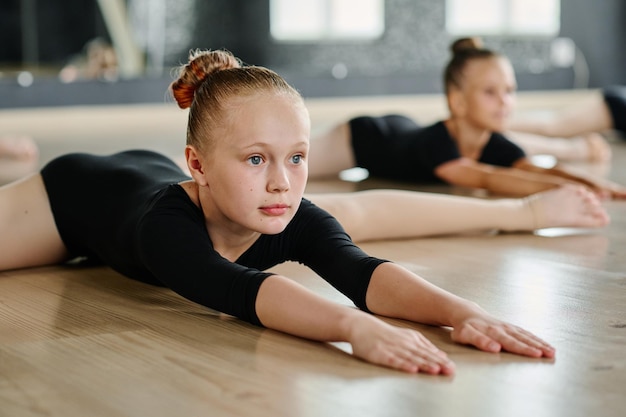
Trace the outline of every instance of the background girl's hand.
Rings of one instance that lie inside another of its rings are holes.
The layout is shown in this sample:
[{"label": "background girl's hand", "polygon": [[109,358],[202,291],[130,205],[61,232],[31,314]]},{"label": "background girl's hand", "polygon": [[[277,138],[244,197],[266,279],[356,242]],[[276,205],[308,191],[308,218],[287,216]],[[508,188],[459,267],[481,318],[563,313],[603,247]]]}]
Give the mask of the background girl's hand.
[{"label": "background girl's hand", "polygon": [[455,368],[453,363],[448,358],[445,352],[441,351],[420,333],[412,329],[397,327],[386,323],[379,319],[372,316],[362,317],[351,326],[351,334],[349,339],[354,355],[366,361],[391,368],[411,373],[422,372],[432,374],[453,374]]},{"label": "background girl's hand", "polygon": [[534,357],[542,357],[553,358],[555,355],[555,349],[544,341],[532,334],[516,326],[485,316],[487,317],[473,317],[464,321],[453,329],[451,336],[454,341],[459,343],[472,345],[483,351],[492,352],[499,352],[503,350],[525,356]]}]

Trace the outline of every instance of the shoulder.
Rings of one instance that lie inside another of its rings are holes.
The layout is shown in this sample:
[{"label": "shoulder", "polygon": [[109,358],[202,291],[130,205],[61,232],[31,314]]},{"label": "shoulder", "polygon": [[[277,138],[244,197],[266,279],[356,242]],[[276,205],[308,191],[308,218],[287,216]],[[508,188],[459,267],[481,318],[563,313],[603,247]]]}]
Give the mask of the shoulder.
[{"label": "shoulder", "polygon": [[296,214],[283,233],[284,236],[290,238],[293,242],[299,241],[306,245],[318,240],[323,240],[336,238],[339,236],[347,236],[343,228],[335,218],[325,210],[319,207],[309,200],[304,197]]},{"label": "shoulder", "polygon": [[486,146],[502,148],[506,148],[520,150],[518,151],[523,152],[521,148],[516,144],[502,134],[497,132],[493,132]]},{"label": "shoulder", "polygon": [[449,133],[443,120],[434,123],[430,125],[426,126],[420,130],[420,133],[425,134],[439,135],[441,136],[446,135],[444,136],[449,136]]},{"label": "shoulder", "polygon": [[145,229],[145,227],[158,229],[165,233],[169,233],[178,228],[186,227],[199,229],[204,235],[204,218],[201,210],[190,198],[184,189],[179,184],[170,184],[161,189],[148,203],[139,221],[139,229]]},{"label": "shoulder", "polygon": [[493,133],[491,136],[489,141],[483,150],[480,160],[482,162],[494,165],[503,166],[511,166],[520,159],[525,157],[526,155],[522,148],[499,133]]},{"label": "shoulder", "polygon": [[460,157],[457,144],[453,139],[443,121],[439,121],[421,130],[415,137],[413,149],[419,152],[420,155],[431,163],[438,165],[446,161]]},{"label": "shoulder", "polygon": [[451,144],[457,147],[444,122],[445,121],[439,121],[425,127],[417,132],[416,139],[425,143],[432,142],[436,143],[438,147],[445,144],[446,146]]},{"label": "shoulder", "polygon": [[321,224],[326,222],[339,224],[332,215],[309,200],[303,197],[300,206],[294,218],[290,224]]}]

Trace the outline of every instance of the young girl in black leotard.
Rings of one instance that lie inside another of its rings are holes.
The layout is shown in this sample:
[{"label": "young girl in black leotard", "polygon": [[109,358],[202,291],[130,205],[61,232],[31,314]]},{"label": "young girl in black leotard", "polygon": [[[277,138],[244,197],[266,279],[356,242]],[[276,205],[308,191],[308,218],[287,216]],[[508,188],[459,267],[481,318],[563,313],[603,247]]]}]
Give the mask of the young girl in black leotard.
[{"label": "young girl in black leotard", "polygon": [[513,107],[516,82],[511,64],[504,56],[478,46],[473,39],[461,39],[452,45],[454,55],[443,75],[450,118],[422,128],[406,117],[394,115],[380,117],[364,116],[355,118],[312,140],[310,163],[310,174],[312,178],[335,175],[341,171],[357,166],[367,169],[373,176],[399,181],[422,182],[440,181],[454,185],[484,189],[497,194],[524,196],[568,183],[580,184],[605,197],[626,198],[626,188],[608,181],[575,174],[559,166],[544,168],[534,165],[521,148],[499,133],[505,131]]},{"label": "young girl in black leotard", "polygon": [[[415,330],[391,326],[370,313],[452,328],[452,340],[491,352],[504,350],[533,357],[554,357],[554,349],[540,339],[512,325],[501,322],[473,304],[432,285],[399,265],[367,255],[355,244],[334,217],[315,202],[344,217],[351,228],[368,227],[368,199],[322,196],[312,202],[302,197],[306,184],[310,121],[301,96],[274,72],[260,67],[245,67],[225,51],[195,52],[171,88],[181,108],[189,108],[188,136],[185,154],[190,176],[185,175],[171,160],[150,151],[132,151],[106,156],[70,154],[51,161],[40,173],[0,189],[0,270],[62,263],[79,255],[99,260],[131,278],[168,287],[191,300],[262,326],[318,341],[345,341],[351,343],[354,355],[369,362],[409,372],[454,373],[454,366],[447,356]],[[606,215],[592,195],[580,189],[565,188],[510,206],[519,213],[535,213],[535,221],[556,225],[544,208],[547,200],[564,198],[585,210],[566,210],[565,220],[578,225],[598,226],[606,223]],[[287,259],[304,263],[354,301],[359,310],[333,303],[283,276],[265,270]],[[391,192],[374,197],[390,200],[408,196]],[[362,202],[351,216],[345,209],[356,201]],[[355,224],[356,212],[366,215],[363,222]]]}]

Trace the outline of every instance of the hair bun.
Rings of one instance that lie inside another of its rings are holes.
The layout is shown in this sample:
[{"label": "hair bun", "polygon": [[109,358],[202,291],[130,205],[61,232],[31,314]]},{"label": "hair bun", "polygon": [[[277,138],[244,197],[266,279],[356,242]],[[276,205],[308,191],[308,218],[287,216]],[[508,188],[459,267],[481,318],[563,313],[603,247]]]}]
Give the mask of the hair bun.
[{"label": "hair bun", "polygon": [[180,68],[177,79],[171,84],[170,89],[180,108],[185,109],[190,107],[192,103],[197,89],[210,75],[220,71],[235,68],[239,68],[242,66],[241,61],[234,56],[231,52],[224,50],[217,50],[213,51],[205,50],[191,50],[189,57],[189,62]]},{"label": "hair bun", "polygon": [[467,52],[473,50],[477,50],[484,49],[484,45],[482,39],[479,37],[468,37],[466,38],[462,38],[457,40],[452,44],[450,49],[454,55]]}]

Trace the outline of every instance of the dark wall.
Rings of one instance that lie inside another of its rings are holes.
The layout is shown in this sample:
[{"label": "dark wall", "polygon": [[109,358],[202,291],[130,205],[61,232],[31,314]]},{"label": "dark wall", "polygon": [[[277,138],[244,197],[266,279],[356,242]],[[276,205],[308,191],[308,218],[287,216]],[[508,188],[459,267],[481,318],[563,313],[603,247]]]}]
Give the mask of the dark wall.
[{"label": "dark wall", "polygon": [[87,41],[96,37],[109,37],[95,1],[77,0],[50,1],[34,0],[1,0],[0,5],[0,67],[9,65],[15,68],[21,64],[31,67],[57,67],[64,64],[72,55],[80,53],[83,47]]},{"label": "dark wall", "polygon": [[[81,95],[81,91],[94,91],[89,88],[61,88],[57,94],[47,94],[43,101],[48,105],[63,101],[79,104],[106,102],[139,102],[162,101],[164,90],[171,78],[169,69],[186,61],[190,49],[227,48],[248,63],[268,66],[282,74],[307,97],[319,96],[434,93],[441,91],[441,72],[449,57],[448,46],[454,40],[444,30],[445,0],[386,0],[386,31],[380,39],[364,42],[281,44],[271,40],[269,32],[269,0],[167,0],[164,70],[161,78],[138,81],[136,94],[132,95],[132,79],[95,88],[101,94]],[[562,23],[560,36],[573,39],[581,54],[576,66],[563,68],[553,65],[550,56],[552,39],[534,37],[485,37],[485,45],[508,55],[516,70],[520,90],[561,89],[576,87],[599,87],[611,84],[626,84],[626,2],[622,0],[561,0]],[[95,1],[77,0],[28,0],[37,6],[39,28],[37,57],[46,64],[63,63],[72,54],[80,52],[85,41],[107,33]],[[4,42],[19,32],[19,0],[3,0],[0,9],[0,65],[21,58],[16,42]],[[0,76],[0,92],[15,94],[0,94],[0,107],[37,105],[39,86],[49,93],[57,83],[55,79],[38,80],[26,91],[9,78]],[[345,65],[348,71],[345,79],[333,79],[332,68],[338,64]],[[586,59],[589,71],[588,83],[579,85]],[[141,30],[142,22],[141,13],[133,23]],[[160,90],[152,94],[145,93],[150,85]],[[12,105],[2,100],[9,95]],[[147,0],[127,0],[145,4]]]},{"label": "dark wall", "polygon": [[594,1],[582,0],[561,0],[561,34],[570,38],[577,44],[586,59],[590,69],[590,87],[600,87],[613,84],[626,84],[626,0],[598,0]]}]

